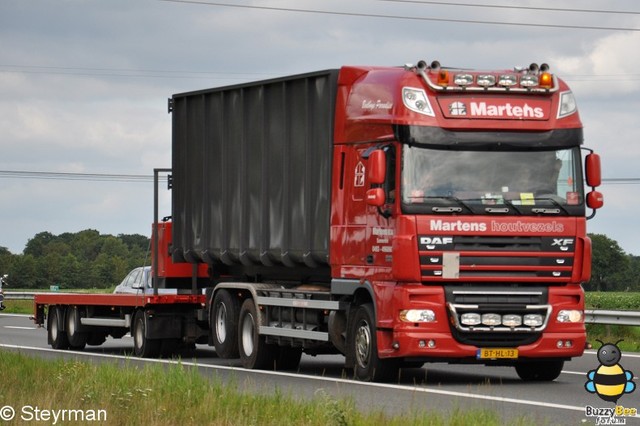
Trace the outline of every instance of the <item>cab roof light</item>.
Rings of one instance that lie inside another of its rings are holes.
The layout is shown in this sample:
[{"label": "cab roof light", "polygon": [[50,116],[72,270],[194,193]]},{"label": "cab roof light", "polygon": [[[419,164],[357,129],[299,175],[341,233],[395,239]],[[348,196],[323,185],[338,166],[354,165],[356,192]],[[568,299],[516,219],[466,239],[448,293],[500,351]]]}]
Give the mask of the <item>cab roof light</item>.
[{"label": "cab roof light", "polygon": [[527,88],[536,86],[539,84],[539,80],[538,76],[530,74],[526,74],[528,75],[523,75],[520,80],[520,85],[523,87]]},{"label": "cab roof light", "polygon": [[511,87],[516,85],[517,83],[517,79],[515,75],[509,74],[504,74],[499,76],[498,81],[498,85],[500,86],[507,87]]},{"label": "cab roof light", "polygon": [[496,79],[494,75],[488,74],[480,74],[482,75],[478,75],[476,79],[476,83],[480,86],[485,87],[485,88],[494,86],[496,83]]},{"label": "cab roof light", "polygon": [[449,83],[449,75],[448,71],[440,69],[438,73],[437,83],[438,85],[443,87],[447,87]]},{"label": "cab roof light", "polygon": [[549,89],[553,87],[553,75],[548,72],[542,72],[539,77],[539,86],[546,89]]},{"label": "cab roof light", "polygon": [[473,76],[470,74],[458,74],[454,75],[454,84],[459,85],[457,86],[465,87],[471,85],[473,82]]}]

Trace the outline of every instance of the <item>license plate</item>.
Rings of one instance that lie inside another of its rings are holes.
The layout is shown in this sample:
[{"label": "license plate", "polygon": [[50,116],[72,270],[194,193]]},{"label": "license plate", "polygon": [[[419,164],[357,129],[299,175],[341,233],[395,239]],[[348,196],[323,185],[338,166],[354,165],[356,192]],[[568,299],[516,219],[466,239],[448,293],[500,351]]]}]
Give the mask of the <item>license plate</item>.
[{"label": "license plate", "polygon": [[477,359],[514,359],[518,358],[518,349],[510,348],[482,348],[477,350]]}]

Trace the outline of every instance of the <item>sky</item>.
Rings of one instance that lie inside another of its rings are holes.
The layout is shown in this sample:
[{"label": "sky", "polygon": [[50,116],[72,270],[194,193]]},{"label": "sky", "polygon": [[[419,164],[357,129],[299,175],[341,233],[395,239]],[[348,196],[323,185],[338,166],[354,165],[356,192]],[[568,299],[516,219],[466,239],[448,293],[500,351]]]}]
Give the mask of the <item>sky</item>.
[{"label": "sky", "polygon": [[[400,65],[438,59],[445,66],[485,69],[504,69],[545,62],[572,87],[584,125],[585,145],[602,155],[604,206],[588,224],[588,232],[608,235],[628,254],[640,255],[640,169],[640,54],[640,4],[631,0],[442,1],[376,0],[238,0],[234,1],[90,0],[0,0],[0,246],[20,254],[30,238],[45,230],[56,234],[94,228],[103,234],[150,234],[153,217],[153,169],[171,167],[171,117],[167,112],[167,99],[177,93],[350,65]],[[170,215],[168,191],[161,191],[160,216]]]}]

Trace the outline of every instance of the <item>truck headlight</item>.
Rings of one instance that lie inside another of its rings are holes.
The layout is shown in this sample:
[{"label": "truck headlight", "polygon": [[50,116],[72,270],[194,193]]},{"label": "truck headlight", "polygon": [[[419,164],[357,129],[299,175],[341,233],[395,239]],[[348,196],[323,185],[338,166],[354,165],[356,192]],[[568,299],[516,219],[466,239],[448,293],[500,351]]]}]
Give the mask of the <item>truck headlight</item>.
[{"label": "truck headlight", "polygon": [[489,313],[487,314],[483,314],[482,317],[482,324],[488,326],[497,326],[501,325],[501,315],[497,314]]},{"label": "truck headlight", "polygon": [[524,316],[523,321],[524,325],[531,327],[538,327],[542,325],[543,323],[543,319],[542,315],[538,314],[528,314]]},{"label": "truck headlight", "polygon": [[462,324],[466,326],[473,326],[481,324],[481,315],[477,313],[466,313],[462,314],[460,319],[461,323]]},{"label": "truck headlight", "polygon": [[583,318],[583,311],[577,310],[562,310],[558,312],[557,319],[558,322],[567,323],[577,323],[582,322]]},{"label": "truck headlight", "polygon": [[510,314],[506,314],[508,315],[503,315],[502,320],[502,324],[507,327],[517,327],[521,325],[522,323],[522,318],[520,315]]},{"label": "truck headlight", "polygon": [[400,313],[400,320],[406,322],[416,323],[425,322],[435,322],[435,312],[431,310],[425,309],[421,310],[415,309],[409,310],[402,310]]}]

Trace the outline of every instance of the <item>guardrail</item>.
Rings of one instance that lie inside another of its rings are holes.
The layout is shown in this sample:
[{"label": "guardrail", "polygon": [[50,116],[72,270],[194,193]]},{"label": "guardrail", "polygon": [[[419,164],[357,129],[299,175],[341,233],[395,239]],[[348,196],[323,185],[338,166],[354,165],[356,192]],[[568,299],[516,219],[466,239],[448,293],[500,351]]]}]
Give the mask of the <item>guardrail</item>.
[{"label": "guardrail", "polygon": [[36,293],[30,292],[10,292],[4,291],[5,300],[33,300]]},{"label": "guardrail", "polygon": [[585,323],[590,324],[606,324],[615,325],[636,326],[640,326],[640,312],[632,311],[595,310],[585,310]]},{"label": "guardrail", "polygon": [[[605,324],[631,326],[640,326],[640,312],[634,311],[593,310],[585,310],[585,324]],[[35,293],[33,292],[5,292],[5,300],[33,300]]]}]

